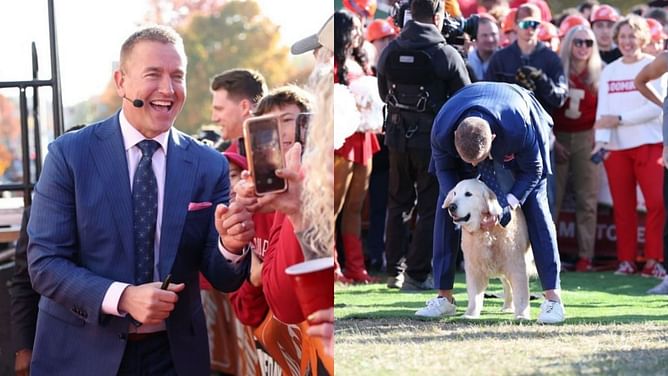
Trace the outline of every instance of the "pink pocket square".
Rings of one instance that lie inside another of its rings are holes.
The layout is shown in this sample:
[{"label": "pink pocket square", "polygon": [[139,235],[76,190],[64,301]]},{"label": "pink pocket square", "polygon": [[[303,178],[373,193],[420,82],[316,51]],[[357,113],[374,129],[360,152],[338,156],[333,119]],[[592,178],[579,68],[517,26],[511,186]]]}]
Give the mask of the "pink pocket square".
[{"label": "pink pocket square", "polygon": [[204,209],[208,208],[212,206],[212,202],[190,202],[188,205],[188,211],[195,211]]}]

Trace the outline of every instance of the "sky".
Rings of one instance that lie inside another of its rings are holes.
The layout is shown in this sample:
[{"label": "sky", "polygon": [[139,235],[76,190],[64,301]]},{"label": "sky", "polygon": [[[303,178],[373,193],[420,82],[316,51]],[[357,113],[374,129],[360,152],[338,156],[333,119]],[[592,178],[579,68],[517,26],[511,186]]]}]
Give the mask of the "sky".
[{"label": "sky", "polygon": [[[118,59],[118,52],[123,41],[141,22],[148,8],[145,0],[54,0],[63,103],[66,107],[71,106],[103,91],[111,76],[114,62]],[[3,59],[0,65],[0,81],[28,80],[32,78],[30,43],[36,41],[39,59],[39,79],[51,79],[50,66],[48,31],[47,0],[0,1],[0,47],[3,52]],[[297,40],[317,32],[333,11],[333,2],[329,0],[257,0],[266,16],[281,27],[281,38],[287,46]],[[0,93],[9,96],[16,96],[18,92],[4,89]]]}]

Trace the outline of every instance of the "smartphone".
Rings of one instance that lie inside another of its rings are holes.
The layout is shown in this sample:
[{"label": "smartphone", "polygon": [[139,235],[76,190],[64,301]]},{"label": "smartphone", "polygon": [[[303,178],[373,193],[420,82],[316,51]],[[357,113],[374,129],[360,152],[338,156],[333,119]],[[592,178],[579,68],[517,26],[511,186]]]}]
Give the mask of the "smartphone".
[{"label": "smartphone", "polygon": [[244,142],[250,171],[254,181],[256,193],[259,196],[274,192],[283,192],[287,190],[287,182],[275,174],[276,169],[284,168],[284,160],[282,151],[278,118],[272,115],[249,118],[243,124]]},{"label": "smartphone", "polygon": [[608,152],[605,148],[600,148],[596,153],[592,155],[590,159],[594,164],[598,164],[602,162],[605,158]]},{"label": "smartphone", "polygon": [[306,139],[308,128],[312,117],[312,113],[303,112],[298,114],[296,118],[296,122],[295,133],[296,131],[295,139],[298,143],[299,141],[302,145],[302,151],[305,149]]}]

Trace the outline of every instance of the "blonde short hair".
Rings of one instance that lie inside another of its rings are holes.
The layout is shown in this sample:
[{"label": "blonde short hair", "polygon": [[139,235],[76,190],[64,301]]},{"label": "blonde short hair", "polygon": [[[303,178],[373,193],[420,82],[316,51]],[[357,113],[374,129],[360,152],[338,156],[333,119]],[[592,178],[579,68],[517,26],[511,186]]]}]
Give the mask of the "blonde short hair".
[{"label": "blonde short hair", "polygon": [[651,38],[651,34],[646,20],[642,17],[634,14],[631,14],[621,19],[614,25],[613,34],[613,41],[619,45],[618,37],[622,26],[627,25],[633,30],[634,34],[639,41],[640,48],[646,46],[649,42]]}]

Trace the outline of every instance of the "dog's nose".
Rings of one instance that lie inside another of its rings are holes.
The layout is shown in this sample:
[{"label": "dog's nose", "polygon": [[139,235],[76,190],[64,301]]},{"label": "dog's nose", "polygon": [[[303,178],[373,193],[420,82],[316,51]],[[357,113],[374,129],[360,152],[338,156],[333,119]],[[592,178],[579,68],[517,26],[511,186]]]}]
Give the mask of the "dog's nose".
[{"label": "dog's nose", "polygon": [[456,212],[457,208],[457,205],[454,203],[452,203],[448,208],[449,211],[453,213]]}]

